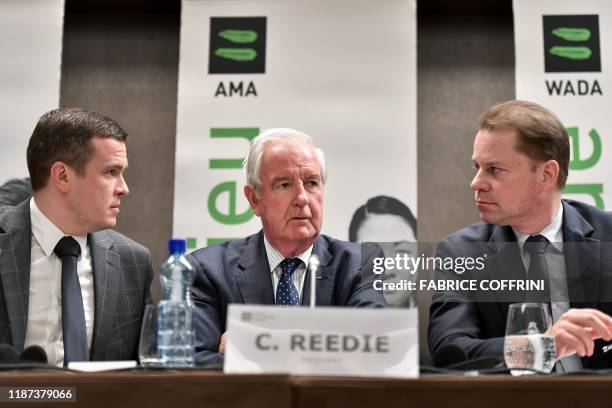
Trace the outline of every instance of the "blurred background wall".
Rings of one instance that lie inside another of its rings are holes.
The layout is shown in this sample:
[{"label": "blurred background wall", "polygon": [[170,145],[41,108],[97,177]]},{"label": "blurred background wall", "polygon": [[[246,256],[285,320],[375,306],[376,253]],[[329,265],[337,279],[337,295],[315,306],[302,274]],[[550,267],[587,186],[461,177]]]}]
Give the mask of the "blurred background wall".
[{"label": "blurred background wall", "polygon": [[[118,229],[151,249],[155,266],[166,257],[166,241],[172,233],[172,219],[180,17],[180,0],[135,0],[127,2],[116,0],[66,0],[63,47],[60,106],[82,106],[101,112],[117,120],[131,136],[128,142],[129,169],[127,175],[131,193],[123,204]],[[418,3],[418,221],[419,241],[434,242],[449,233],[478,220],[469,186],[473,173],[470,158],[479,115],[494,103],[514,98],[514,50],[511,0],[420,0]],[[420,298],[422,345],[426,331],[428,298]]]},{"label": "blurred background wall", "polygon": [[[79,106],[99,111],[117,120],[129,132],[128,151],[130,165],[127,176],[131,191],[122,208],[117,229],[151,248],[156,265],[166,257],[166,239],[172,234],[172,213],[180,19],[180,0],[91,0],[87,2],[66,0],[63,46],[60,106]],[[478,219],[469,185],[473,173],[470,158],[479,115],[493,103],[514,98],[514,53],[511,0],[485,1],[419,0],[418,5],[418,228],[420,241],[434,242],[445,235]]]}]

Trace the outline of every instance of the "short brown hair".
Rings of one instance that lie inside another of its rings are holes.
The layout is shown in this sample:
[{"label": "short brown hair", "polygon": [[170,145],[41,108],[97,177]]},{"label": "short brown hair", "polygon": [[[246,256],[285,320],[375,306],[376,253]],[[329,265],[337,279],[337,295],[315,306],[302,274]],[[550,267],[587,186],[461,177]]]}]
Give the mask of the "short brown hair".
[{"label": "short brown hair", "polygon": [[60,108],[45,113],[39,120],[30,138],[27,150],[27,163],[33,190],[35,191],[45,186],[49,177],[51,165],[57,161],[61,161],[72,167],[78,172],[82,172],[93,153],[93,147],[91,141],[94,137],[105,138],[111,138],[125,142],[128,136],[126,132],[113,120],[99,113],[77,108]]},{"label": "short brown hair", "polygon": [[519,100],[513,100],[498,104],[488,109],[481,117],[479,121],[480,129],[490,131],[505,129],[511,129],[516,131],[518,139],[516,149],[535,161],[555,160],[559,165],[559,173],[557,181],[557,185],[560,191],[565,187],[568,175],[570,152],[569,138],[567,130],[556,115],[551,111],[536,103]]}]

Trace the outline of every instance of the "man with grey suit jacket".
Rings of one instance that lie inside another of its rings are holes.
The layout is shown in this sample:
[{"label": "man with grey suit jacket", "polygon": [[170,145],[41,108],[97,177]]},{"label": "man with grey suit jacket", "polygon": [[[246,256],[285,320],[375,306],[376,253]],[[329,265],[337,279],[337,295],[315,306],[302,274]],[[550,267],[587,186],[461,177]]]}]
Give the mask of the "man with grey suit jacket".
[{"label": "man with grey suit jacket", "polygon": [[383,257],[382,251],[378,248],[338,240],[320,234],[322,222],[324,184],[326,176],[323,152],[316,148],[308,135],[293,129],[269,129],[253,139],[245,166],[248,181],[243,190],[254,212],[262,221],[263,231],[243,239],[198,250],[187,257],[196,270],[193,294],[195,305],[194,321],[196,344],[196,361],[201,364],[222,362],[225,348],[227,307],[230,303],[269,304],[296,306],[309,303],[310,276],[306,268],[312,255],[318,255],[321,264],[316,277],[317,305],[363,307],[386,307],[382,292],[373,289],[372,259],[376,256]]},{"label": "man with grey suit jacket", "polygon": [[115,226],[121,200],[129,191],[123,175],[128,165],[125,142],[128,135],[115,121],[98,113],[80,109],[55,109],[43,115],[34,130],[27,149],[27,162],[33,190],[33,197],[14,207],[0,207],[0,342],[11,345],[19,352],[35,344],[45,350],[50,364],[65,365],[70,361],[135,359],[144,304],[150,300],[150,287],[153,275],[149,250],[111,229]]}]

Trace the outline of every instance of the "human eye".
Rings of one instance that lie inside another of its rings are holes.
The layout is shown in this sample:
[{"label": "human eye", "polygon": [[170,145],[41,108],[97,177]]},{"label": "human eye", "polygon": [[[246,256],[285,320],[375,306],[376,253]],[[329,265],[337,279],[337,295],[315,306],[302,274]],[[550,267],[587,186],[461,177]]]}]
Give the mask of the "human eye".
[{"label": "human eye", "polygon": [[112,168],[107,168],[106,172],[105,170],[105,175],[115,178],[120,176],[124,174],[124,168],[120,167],[110,167]]},{"label": "human eye", "polygon": [[307,181],[307,186],[311,188],[315,188],[319,187],[320,183],[319,180],[315,179],[312,179]]},{"label": "human eye", "polygon": [[282,190],[288,189],[290,187],[290,183],[285,181],[284,181],[276,184],[276,188]]}]

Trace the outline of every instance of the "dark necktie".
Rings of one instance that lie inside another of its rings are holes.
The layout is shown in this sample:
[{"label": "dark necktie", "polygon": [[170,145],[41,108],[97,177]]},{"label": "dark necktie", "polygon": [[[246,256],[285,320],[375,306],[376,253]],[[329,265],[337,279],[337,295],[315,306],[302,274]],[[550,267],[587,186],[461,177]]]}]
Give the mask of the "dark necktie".
[{"label": "dark necktie", "polygon": [[545,256],[545,252],[549,242],[544,236],[540,235],[529,236],[525,243],[524,250],[529,254],[530,259],[527,276],[527,279],[535,281],[544,280],[544,291],[527,291],[525,299],[526,302],[540,303],[546,303],[550,302],[550,285],[548,275],[548,269]]},{"label": "dark necktie", "polygon": [[70,236],[66,236],[59,241],[54,250],[57,255],[62,261],[62,275],[61,286],[62,308],[62,324],[64,351],[64,366],[73,361],[88,361],[88,357],[86,329],[81,289],[77,272],[77,259],[80,254],[80,247],[76,240]]},{"label": "dark necktie", "polygon": [[281,264],[282,273],[277,286],[276,297],[276,305],[291,306],[299,306],[299,294],[292,280],[292,274],[302,261],[298,258],[284,259]]}]

